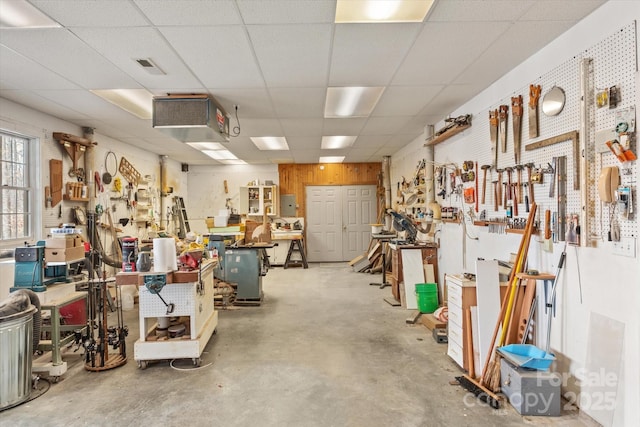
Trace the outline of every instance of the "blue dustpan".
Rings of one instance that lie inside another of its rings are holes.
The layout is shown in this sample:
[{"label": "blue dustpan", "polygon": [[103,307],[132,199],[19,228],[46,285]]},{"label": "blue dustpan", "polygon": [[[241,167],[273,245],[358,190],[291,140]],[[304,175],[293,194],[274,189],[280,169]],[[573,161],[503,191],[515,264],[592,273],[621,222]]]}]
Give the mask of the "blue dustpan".
[{"label": "blue dustpan", "polygon": [[533,345],[525,344],[511,344],[497,349],[505,359],[506,359],[516,366],[530,369],[541,370],[548,370],[555,358],[554,354],[545,351]]}]

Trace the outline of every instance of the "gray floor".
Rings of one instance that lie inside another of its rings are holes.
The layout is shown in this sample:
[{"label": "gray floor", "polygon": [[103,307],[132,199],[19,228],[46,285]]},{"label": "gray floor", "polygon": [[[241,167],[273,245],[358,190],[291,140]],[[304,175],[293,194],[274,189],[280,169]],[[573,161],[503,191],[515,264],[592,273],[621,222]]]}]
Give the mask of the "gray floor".
[{"label": "gray floor", "polygon": [[190,361],[156,362],[144,370],[138,369],[133,358],[133,342],[137,337],[137,310],[125,312],[130,331],[129,363],[113,370],[96,373],[85,371],[78,356],[67,356],[70,370],[43,395],[36,399],[0,413],[0,424],[4,426],[110,426],[114,425],[223,426],[502,426],[540,425],[579,426],[596,424],[573,410],[559,418],[521,417],[509,406],[496,410],[486,407],[460,387],[448,384],[461,371],[446,355],[446,345],[435,343],[428,330],[421,325],[406,326],[407,311],[384,303],[383,297],[390,296],[390,289],[370,286],[368,282],[380,280],[380,276],[352,272],[346,263],[335,264],[311,264],[309,269],[271,269],[263,281],[265,299],[261,307],[245,307],[221,310],[218,330],[205,349],[201,368],[191,370]]}]

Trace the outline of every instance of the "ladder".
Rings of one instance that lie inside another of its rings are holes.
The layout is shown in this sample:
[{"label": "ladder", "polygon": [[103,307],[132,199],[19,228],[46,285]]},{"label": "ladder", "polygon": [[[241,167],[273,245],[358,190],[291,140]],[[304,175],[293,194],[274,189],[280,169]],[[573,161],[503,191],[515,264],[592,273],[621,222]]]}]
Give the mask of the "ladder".
[{"label": "ladder", "polygon": [[187,233],[190,232],[190,228],[183,198],[178,196],[174,196],[173,199],[176,213],[178,218],[179,224],[178,238],[183,239],[185,238]]}]

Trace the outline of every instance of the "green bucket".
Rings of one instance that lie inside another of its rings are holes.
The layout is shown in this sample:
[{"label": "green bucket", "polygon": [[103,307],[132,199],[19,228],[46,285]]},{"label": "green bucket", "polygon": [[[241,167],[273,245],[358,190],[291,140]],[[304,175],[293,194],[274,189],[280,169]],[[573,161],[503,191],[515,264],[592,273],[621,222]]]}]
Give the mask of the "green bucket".
[{"label": "green bucket", "polygon": [[431,283],[424,283],[415,285],[415,290],[417,301],[418,308],[421,313],[433,313],[438,307],[438,291],[437,284]]}]

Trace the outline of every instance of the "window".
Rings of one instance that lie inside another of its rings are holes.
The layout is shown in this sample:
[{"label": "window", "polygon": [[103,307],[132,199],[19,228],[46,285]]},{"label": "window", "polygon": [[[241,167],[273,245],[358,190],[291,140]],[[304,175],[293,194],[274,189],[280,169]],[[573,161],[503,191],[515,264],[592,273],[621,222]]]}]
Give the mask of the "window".
[{"label": "window", "polygon": [[33,193],[30,182],[30,172],[29,163],[30,159],[29,148],[30,139],[24,137],[0,131],[0,171],[0,245],[12,242],[20,242],[33,236],[33,225],[32,199]]}]

